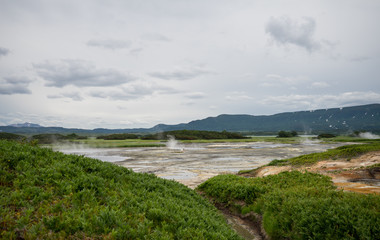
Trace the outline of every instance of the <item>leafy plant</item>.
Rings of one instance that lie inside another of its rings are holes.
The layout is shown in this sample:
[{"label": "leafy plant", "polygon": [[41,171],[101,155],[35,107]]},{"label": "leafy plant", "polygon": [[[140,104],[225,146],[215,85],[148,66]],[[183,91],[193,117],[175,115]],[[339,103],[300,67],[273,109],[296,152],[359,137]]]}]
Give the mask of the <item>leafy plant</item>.
[{"label": "leafy plant", "polygon": [[141,174],[113,164],[81,156],[67,155],[44,148],[7,141],[0,141],[0,226],[2,239],[193,239],[240,239],[214,207],[194,191],[177,182],[158,178],[151,174]]},{"label": "leafy plant", "polygon": [[263,226],[269,236],[273,239],[376,239],[380,234],[380,195],[366,195],[336,191],[329,177],[317,174],[292,171],[260,178],[246,178],[234,175],[222,175],[209,179],[198,187],[199,191],[219,202],[233,206],[235,201],[244,202],[244,206],[240,208],[242,213],[255,212],[263,215]]}]

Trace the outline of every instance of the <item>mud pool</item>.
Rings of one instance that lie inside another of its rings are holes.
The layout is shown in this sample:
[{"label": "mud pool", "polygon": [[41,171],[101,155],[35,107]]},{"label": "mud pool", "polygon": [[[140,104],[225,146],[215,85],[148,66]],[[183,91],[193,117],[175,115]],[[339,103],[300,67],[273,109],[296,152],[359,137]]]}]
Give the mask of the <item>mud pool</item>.
[{"label": "mud pool", "polygon": [[241,170],[252,169],[268,163],[274,159],[281,159],[288,158],[310,153],[320,152],[343,145],[344,144],[323,144],[308,141],[308,142],[297,144],[283,144],[263,142],[229,143],[213,143],[179,144],[176,142],[168,142],[167,147],[111,148],[87,148],[84,146],[62,146],[54,147],[53,149],[69,154],[76,154],[98,159],[103,161],[112,162],[118,165],[129,168],[137,172],[152,173],[162,178],[175,180],[193,188],[209,178],[224,173],[235,173]]}]

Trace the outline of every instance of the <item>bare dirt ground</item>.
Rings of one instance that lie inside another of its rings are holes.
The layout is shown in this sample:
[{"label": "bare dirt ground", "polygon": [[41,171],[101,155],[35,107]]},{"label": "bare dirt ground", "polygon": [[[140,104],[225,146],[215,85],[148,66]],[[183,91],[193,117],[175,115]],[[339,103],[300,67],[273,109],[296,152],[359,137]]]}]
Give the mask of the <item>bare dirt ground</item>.
[{"label": "bare dirt ground", "polygon": [[350,159],[342,159],[321,161],[313,165],[309,166],[296,167],[292,166],[269,166],[263,167],[256,171],[254,176],[259,177],[275,174],[285,171],[289,171],[293,170],[313,172],[329,176],[331,177],[333,182],[338,188],[347,191],[362,193],[373,193],[380,194],[380,167],[370,168],[366,168],[369,166],[380,163],[380,151],[377,151],[364,154],[358,157]]}]

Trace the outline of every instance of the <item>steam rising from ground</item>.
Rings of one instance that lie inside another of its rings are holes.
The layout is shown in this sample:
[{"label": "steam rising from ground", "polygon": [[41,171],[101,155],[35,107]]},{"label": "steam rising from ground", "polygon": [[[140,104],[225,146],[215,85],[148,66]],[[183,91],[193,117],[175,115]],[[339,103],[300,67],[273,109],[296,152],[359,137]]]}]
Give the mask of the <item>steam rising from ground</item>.
[{"label": "steam rising from ground", "polygon": [[168,135],[168,139],[169,138],[166,144],[167,148],[171,149],[172,150],[183,150],[183,148],[175,138],[174,136],[170,135]]},{"label": "steam rising from ground", "polygon": [[320,144],[321,142],[320,140],[307,138],[303,138],[300,143],[306,145],[313,145]]},{"label": "steam rising from ground", "polygon": [[360,133],[359,136],[360,138],[371,139],[380,139],[380,136],[369,132],[363,132],[365,133]]}]

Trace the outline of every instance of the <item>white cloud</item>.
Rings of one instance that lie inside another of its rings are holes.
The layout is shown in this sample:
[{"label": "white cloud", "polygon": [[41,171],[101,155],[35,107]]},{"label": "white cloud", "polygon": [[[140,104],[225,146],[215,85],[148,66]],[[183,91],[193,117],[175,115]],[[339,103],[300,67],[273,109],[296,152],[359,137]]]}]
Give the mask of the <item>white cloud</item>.
[{"label": "white cloud", "polygon": [[284,109],[314,109],[323,108],[338,107],[338,106],[342,107],[375,103],[380,103],[380,93],[369,91],[367,92],[346,92],[334,95],[327,94],[311,95],[305,95],[297,94],[278,96],[270,96],[263,99],[258,102],[261,104],[271,106],[278,106]]},{"label": "white cloud", "polygon": [[267,74],[264,79],[264,80],[261,84],[261,86],[268,87],[275,87],[275,86],[279,87],[285,85],[293,86],[294,85],[298,85],[302,83],[306,83],[310,81],[310,80],[308,77],[304,76],[283,76],[275,74]]},{"label": "white cloud", "polygon": [[131,46],[131,41],[125,40],[107,39],[103,40],[91,40],[87,42],[87,45],[93,47],[99,47],[112,50],[128,48]]},{"label": "white cloud", "polygon": [[242,101],[250,100],[254,99],[250,96],[249,96],[244,92],[238,92],[234,91],[236,92],[232,92],[225,96],[225,99],[229,101]]},{"label": "white cloud", "polygon": [[186,69],[177,69],[172,71],[162,72],[152,72],[148,74],[152,77],[153,77],[165,80],[187,80],[199,77],[205,75],[210,74],[211,72],[207,70],[200,68],[192,67],[194,68]]},{"label": "white cloud", "polygon": [[205,97],[205,93],[201,92],[193,92],[185,94],[185,97],[192,99],[198,99],[203,98]]},{"label": "white cloud", "polygon": [[325,88],[330,87],[330,84],[329,84],[325,82],[313,82],[311,85],[312,88]]},{"label": "white cloud", "polygon": [[274,41],[281,45],[292,44],[303,48],[310,52],[320,49],[320,43],[314,39],[314,34],[316,27],[316,23],[314,19],[309,17],[305,17],[301,19],[296,20],[291,18],[287,16],[283,16],[278,18],[272,17],[267,24],[265,30],[271,37]]},{"label": "white cloud", "polygon": [[93,63],[84,60],[62,59],[63,60],[47,61],[38,64],[34,64],[34,68],[36,69],[38,75],[46,81],[46,86],[55,87],[63,87],[69,85],[80,87],[92,87],[99,86],[103,87],[108,86],[114,86],[119,85],[133,81],[135,77],[126,74],[114,69],[97,69]]}]

